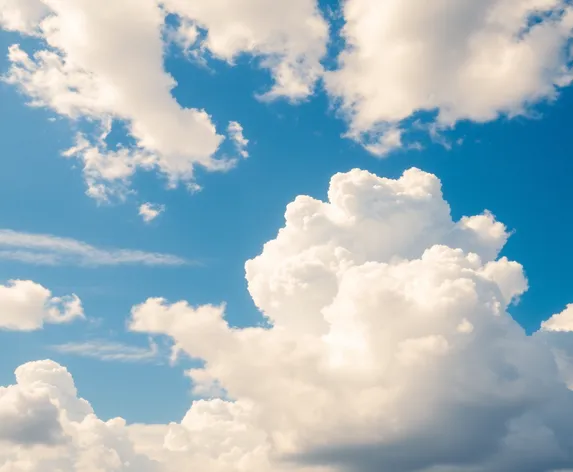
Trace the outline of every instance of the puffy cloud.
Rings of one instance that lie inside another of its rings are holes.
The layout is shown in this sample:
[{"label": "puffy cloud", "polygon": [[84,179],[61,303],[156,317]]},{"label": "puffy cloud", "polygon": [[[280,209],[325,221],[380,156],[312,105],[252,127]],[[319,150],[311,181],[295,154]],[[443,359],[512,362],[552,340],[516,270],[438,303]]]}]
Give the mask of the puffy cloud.
[{"label": "puffy cloud", "polygon": [[19,232],[7,229],[0,229],[0,259],[11,260],[44,265],[54,265],[65,264],[95,266],[129,264],[139,264],[151,266],[175,266],[185,264],[189,262],[174,255],[126,249],[109,249],[99,248],[78,240],[45,234],[38,234]]},{"label": "puffy cloud", "polygon": [[[178,15],[182,20],[183,26],[179,31],[179,43],[185,45],[187,50],[194,43],[198,49],[207,50],[214,56],[231,63],[242,54],[248,54],[262,58],[261,66],[270,70],[274,80],[274,86],[263,97],[268,98],[284,97],[294,100],[305,98],[313,92],[315,83],[324,72],[320,61],[326,53],[326,47],[328,40],[328,25],[320,13],[316,0],[296,0],[288,2],[275,2],[271,0],[241,0],[230,3],[224,0],[217,0],[206,2],[189,2],[185,0],[165,0],[163,3],[168,11]],[[204,38],[199,38],[198,28],[205,31]]]},{"label": "puffy cloud", "polygon": [[[84,457],[87,437],[100,458],[103,436],[115,447],[117,462],[100,465],[98,471],[128,471],[134,454],[145,460],[139,471],[151,464],[162,472],[192,469],[220,472],[372,472],[386,469],[398,472],[473,472],[522,471],[551,472],[573,468],[573,392],[567,388],[552,347],[539,334],[529,337],[507,312],[509,306],[528,286],[520,264],[497,257],[508,236],[506,228],[489,213],[453,221],[436,177],[413,168],[394,181],[357,170],[333,176],[326,203],[303,195],[287,206],[285,225],[256,258],[245,264],[250,295],[268,319],[268,327],[234,328],[225,321],[225,305],[196,306],[154,298],[132,308],[130,330],[172,337],[174,349],[204,362],[188,372],[198,396],[181,422],[164,425],[132,425],[127,427],[119,420],[104,424],[77,406],[86,404],[72,395],[71,380],[48,392],[58,409],[62,433],[53,428],[55,438],[67,437],[67,454],[59,457]],[[28,466],[8,470],[43,471],[41,457],[27,452]],[[73,466],[68,461],[62,470],[92,471],[90,461]],[[12,462],[24,460],[19,448],[5,448]],[[90,419],[103,433],[94,437],[90,426],[76,427]],[[73,422],[64,422],[70,404],[77,413]],[[61,441],[44,448],[54,452]],[[51,370],[64,371],[54,364]]]},{"label": "puffy cloud", "polygon": [[142,218],[144,222],[148,223],[157,218],[160,214],[164,212],[166,206],[162,205],[154,204],[147,202],[140,205],[139,210],[139,214]]},{"label": "puffy cloud", "polygon": [[54,471],[101,472],[132,471],[151,472],[157,470],[152,461],[135,453],[128,437],[124,420],[114,419],[104,422],[97,418],[88,402],[78,397],[72,377],[66,369],[54,362],[46,360],[25,364],[16,370],[16,384],[0,388],[0,472],[43,472]]},{"label": "puffy cloud", "polygon": [[[460,470],[481,472],[531,470],[547,472],[573,466],[571,416],[573,397],[560,374],[551,350],[539,338],[528,336],[507,312],[508,305],[528,287],[521,265],[497,256],[508,236],[504,226],[487,213],[453,222],[436,177],[412,168],[398,180],[384,179],[359,170],[333,176],[326,202],[300,196],[287,207],[285,226],[245,268],[251,296],[268,319],[271,327],[231,328],[224,319],[224,306],[192,307],[183,302],[171,304],[162,299],[151,299],[133,309],[131,330],[171,336],[177,349],[205,362],[204,367],[189,373],[199,391],[209,397],[217,390],[225,399],[194,403],[186,420],[169,428],[165,448],[187,452],[191,464],[197,457],[196,433],[204,423],[197,411],[225,411],[220,429],[249,430],[241,439],[246,442],[252,433],[262,434],[256,443],[264,446],[264,462],[243,450],[244,469],[270,471],[280,465],[300,467],[322,466],[329,470],[366,472],[387,469],[398,471]],[[237,451],[233,438],[223,451]],[[220,470],[243,470],[237,465]],[[209,462],[208,470],[219,470]]]},{"label": "puffy cloud", "polygon": [[45,323],[67,323],[84,316],[81,300],[75,295],[60,297],[52,297],[52,292],[41,285],[29,280],[12,280],[6,285],[0,285],[0,329],[23,331],[31,331],[41,329]]},{"label": "puffy cloud", "polygon": [[[233,160],[221,160],[214,157],[223,138],[216,130],[210,116],[203,110],[181,107],[170,92],[177,82],[164,70],[162,30],[165,14],[155,0],[107,0],[104,5],[87,0],[27,0],[23,2],[11,2],[2,23],[23,33],[30,33],[29,23],[35,25],[34,32],[44,40],[47,46],[31,55],[15,44],[9,50],[11,66],[5,79],[31,98],[31,105],[48,107],[61,115],[74,119],[85,118],[100,123],[101,135],[94,138],[80,133],[76,146],[66,154],[78,157],[83,163],[89,195],[102,200],[115,195],[123,196],[129,179],[138,168],[155,169],[166,175],[173,186],[180,180],[192,181],[194,167],[198,165],[212,171],[229,169],[233,164]],[[135,144],[117,148],[110,148],[107,139],[113,120],[124,122]]]},{"label": "puffy cloud", "polygon": [[339,102],[350,123],[349,136],[363,142],[373,153],[381,155],[401,145],[399,130],[405,130],[407,125],[402,122],[420,111],[437,112],[434,130],[452,125],[461,119],[483,122],[495,119],[501,114],[512,116],[525,113],[530,105],[556,96],[558,88],[569,84],[572,79],[570,41],[573,27],[573,6],[566,0],[442,0],[420,4],[414,0],[347,0],[342,4],[345,23],[342,33],[346,46],[339,57],[339,67],[326,75],[326,89]]}]

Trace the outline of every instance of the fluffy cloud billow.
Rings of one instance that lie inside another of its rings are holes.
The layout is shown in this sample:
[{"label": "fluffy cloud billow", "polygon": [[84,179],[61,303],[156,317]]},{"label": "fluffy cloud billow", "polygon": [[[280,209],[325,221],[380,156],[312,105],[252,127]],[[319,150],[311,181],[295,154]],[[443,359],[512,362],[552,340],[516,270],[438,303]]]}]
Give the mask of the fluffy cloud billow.
[{"label": "fluffy cloud billow", "polygon": [[150,459],[137,455],[127,435],[124,421],[120,419],[103,422],[97,418],[88,402],[78,397],[72,377],[65,368],[52,361],[47,360],[28,363],[19,367],[15,373],[17,383],[7,387],[0,387],[0,472],[42,472],[55,471],[110,472],[114,471],[149,472],[157,470]]},{"label": "fluffy cloud billow", "polygon": [[[294,0],[287,2],[278,2],[270,0],[238,0],[231,3],[224,0],[215,0],[208,2],[190,2],[183,0],[163,0],[163,4],[167,11],[178,16],[181,22],[176,38],[180,44],[200,56],[208,52],[214,57],[232,64],[242,53],[261,58],[261,66],[270,71],[273,81],[272,88],[261,96],[266,99],[284,98],[294,101],[304,99],[313,93],[315,84],[323,73],[321,61],[326,54],[329,35],[329,25],[323,17],[316,0]],[[199,29],[205,33],[199,35]]]},{"label": "fluffy cloud billow", "polygon": [[[225,136],[217,130],[214,120],[206,110],[181,106],[172,93],[178,82],[165,68],[164,59],[168,44],[173,42],[195,58],[207,55],[232,64],[239,55],[248,54],[261,59],[260,66],[270,71],[273,84],[262,97],[269,100],[281,97],[295,102],[310,96],[323,73],[321,61],[327,50],[328,26],[314,0],[296,0],[282,5],[272,1],[244,0],[228,5],[224,2],[188,2],[177,0],[104,0],[101,4],[86,0],[0,0],[0,29],[20,33],[24,42],[29,36],[39,40],[35,48],[14,43],[8,49],[9,69],[2,79],[15,87],[27,97],[31,106],[46,108],[68,119],[91,124],[88,131],[78,133],[75,144],[63,154],[81,162],[89,196],[101,201],[126,198],[131,190],[131,179],[139,169],[154,170],[166,177],[171,188],[183,181],[191,190],[198,188],[195,178],[197,166],[209,171],[227,171],[248,154],[241,124],[235,121],[228,122],[227,136],[236,149],[235,157],[222,155],[221,146]],[[110,146],[109,138],[114,125],[125,125],[128,139],[120,147]],[[166,21],[167,15],[174,15],[179,23],[175,31]]]},{"label": "fluffy cloud billow", "polygon": [[573,392],[567,388],[567,358],[549,336],[547,327],[559,326],[561,335],[570,336],[567,313],[547,323],[541,331],[529,337],[507,312],[513,302],[528,288],[522,265],[498,256],[508,237],[507,229],[489,213],[453,221],[436,176],[411,168],[399,180],[386,179],[358,170],[333,176],[326,203],[303,195],[287,206],[285,225],[259,255],[245,264],[250,295],[269,321],[269,327],[233,328],[225,320],[225,305],[192,306],[155,298],[133,307],[129,324],[131,331],[171,337],[175,350],[204,361],[203,367],[188,371],[197,397],[182,421],[165,425],[127,425],[121,420],[99,421],[86,401],[78,399],[71,377],[63,367],[49,361],[27,364],[16,371],[17,383],[0,391],[0,416],[26,410],[31,423],[53,423],[46,438],[29,438],[25,428],[5,427],[0,431],[2,472],[64,470],[87,472],[205,470],[211,472],[499,472],[553,472],[573,468]]},{"label": "fluffy cloud billow", "polygon": [[[573,7],[568,0],[441,0],[420,5],[412,0],[348,0],[339,3],[343,26],[338,36],[336,20],[315,0],[250,0],[194,2],[183,0],[103,0],[103,8],[87,0],[0,0],[0,28],[40,40],[35,50],[15,43],[8,48],[9,69],[3,80],[17,87],[33,106],[41,106],[67,118],[96,124],[96,130],[78,134],[75,145],[64,153],[81,161],[89,195],[99,200],[127,197],[133,175],[140,169],[154,170],[165,176],[172,188],[182,181],[192,190],[198,188],[194,178],[198,167],[211,171],[226,171],[248,154],[240,122],[229,121],[226,133],[215,126],[217,119],[206,110],[181,106],[172,93],[178,82],[166,69],[163,56],[173,43],[196,62],[223,61],[232,66],[247,54],[270,75],[270,83],[258,94],[262,100],[284,99],[295,103],[316,96],[317,84],[323,85],[334,106],[348,122],[347,136],[363,144],[373,154],[381,156],[401,147],[421,147],[404,136],[409,130],[423,128],[438,142],[445,142],[440,133],[461,121],[484,122],[528,113],[533,105],[556,98],[561,88],[570,85],[573,77],[570,42],[573,35]],[[114,124],[124,124],[129,139],[119,149],[108,144]],[[224,157],[222,146],[225,136],[235,148],[235,157]],[[343,44],[342,52],[334,54],[328,44]],[[334,59],[335,67],[324,67]]]},{"label": "fluffy cloud billow", "polygon": [[382,155],[404,144],[400,135],[409,128],[405,121],[421,110],[437,115],[429,125],[434,131],[446,128],[461,120],[483,122],[496,119],[500,115],[512,116],[526,114],[529,108],[540,101],[555,99],[560,88],[570,84],[572,79],[570,40],[573,34],[573,6],[566,0],[442,0],[420,3],[413,0],[348,0],[342,3],[345,23],[342,33],[346,47],[340,55],[338,68],[326,74],[326,88],[341,104],[350,124],[349,135],[362,142],[375,154]]},{"label": "fluffy cloud billow", "polygon": [[75,320],[85,318],[81,301],[75,294],[59,297],[52,297],[51,291],[41,285],[30,280],[12,280],[4,285],[0,285],[0,330],[23,331],[34,331],[42,328],[45,323],[56,324],[69,323]]}]

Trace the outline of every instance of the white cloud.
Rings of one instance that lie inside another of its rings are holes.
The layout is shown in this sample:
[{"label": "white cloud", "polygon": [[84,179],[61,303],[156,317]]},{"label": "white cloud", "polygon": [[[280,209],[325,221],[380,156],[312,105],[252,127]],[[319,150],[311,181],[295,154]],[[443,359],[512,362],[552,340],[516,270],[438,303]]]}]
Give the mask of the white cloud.
[{"label": "white cloud", "polygon": [[556,314],[541,324],[541,329],[534,335],[547,344],[552,350],[556,358],[557,364],[570,389],[573,390],[573,304],[569,304],[561,313]]},{"label": "white cloud", "polygon": [[104,361],[131,362],[150,362],[158,359],[159,351],[157,344],[150,339],[149,347],[145,347],[132,346],[121,343],[104,340],[95,340],[84,342],[74,342],[51,346],[51,348],[59,353],[84,357],[94,358]]},{"label": "white cloud", "polygon": [[140,205],[139,210],[139,214],[146,223],[150,222],[156,218],[166,210],[164,205],[153,204],[148,202]]},{"label": "white cloud", "polygon": [[180,47],[186,54],[190,54],[196,52],[192,50],[192,47],[196,45],[200,37],[200,34],[196,26],[192,23],[188,21],[182,20],[175,30],[167,31],[171,36],[171,40]]},{"label": "white cloud", "polygon": [[64,264],[75,264],[93,266],[98,266],[128,264],[139,264],[153,266],[171,266],[188,264],[188,262],[177,256],[166,254],[124,249],[108,249],[98,248],[81,241],[69,238],[64,238],[46,234],[38,234],[19,232],[6,229],[0,229],[0,259],[23,261],[21,262],[51,265]]},{"label": "white cloud", "polygon": [[45,323],[56,324],[68,323],[75,320],[84,318],[83,308],[80,300],[75,294],[62,297],[52,297],[52,292],[41,285],[29,280],[13,280],[4,285],[0,285],[0,330],[29,331],[41,329]]},{"label": "white cloud", "polygon": [[197,27],[204,30],[206,34],[197,47],[201,50],[207,50],[214,56],[232,64],[240,55],[245,54],[261,57],[261,66],[270,70],[274,80],[274,86],[262,96],[269,99],[283,97],[295,100],[302,99],[312,94],[316,81],[322,76],[323,68],[320,62],[325,54],[328,40],[328,25],[322,16],[315,0],[295,0],[288,2],[278,2],[271,0],[241,0],[230,3],[224,0],[214,0],[206,2],[189,2],[185,0],[166,0],[162,2],[168,11],[178,15],[183,21],[186,29],[180,33],[189,32],[188,39],[189,44],[197,43],[198,39]]},{"label": "white cloud", "polygon": [[339,68],[326,74],[326,88],[334,99],[338,101],[349,122],[349,135],[362,142],[377,154],[386,153],[402,144],[395,138],[392,146],[383,145],[389,129],[408,129],[404,121],[419,111],[437,112],[436,126],[443,129],[463,119],[481,122],[492,120],[502,114],[512,116],[526,113],[529,106],[542,100],[555,98],[559,87],[568,85],[573,77],[569,41],[572,37],[573,8],[569,2],[562,0],[443,0],[421,4],[413,0],[347,0],[343,5],[345,24],[342,34],[347,46],[339,56]]},{"label": "white cloud", "polygon": [[[496,257],[509,235],[489,212],[453,222],[436,177],[412,168],[397,180],[383,179],[359,170],[333,176],[326,202],[299,196],[287,209],[285,226],[246,267],[250,293],[273,327],[233,329],[224,321],[224,306],[192,307],[183,302],[171,304],[162,299],[150,299],[132,311],[132,330],[172,336],[176,348],[205,361],[205,367],[190,374],[201,391],[210,392],[213,385],[232,402],[216,400],[195,403],[181,425],[173,425],[155,439],[167,438],[154,457],[167,462],[166,450],[185,452],[188,463],[207,470],[235,470],[240,460],[245,469],[264,472],[288,465],[279,458],[297,459],[298,467],[320,465],[331,471],[376,471],[386,467],[396,472],[442,470],[481,472],[532,470],[547,472],[573,466],[571,416],[573,398],[560,375],[551,351],[535,337],[528,337],[505,309],[528,287],[520,264]],[[213,433],[232,438],[225,448],[202,442]],[[203,463],[200,451],[206,450],[219,460]],[[226,431],[249,430],[236,439]],[[254,450],[244,442],[251,440],[260,446]]]},{"label": "white cloud", "polygon": [[46,14],[48,10],[45,4],[40,0],[0,0],[0,27],[9,31],[20,31],[32,35],[37,32],[37,26],[40,21]]},{"label": "white cloud", "polygon": [[546,331],[563,332],[573,332],[573,303],[567,306],[565,310],[558,314],[554,315],[549,319],[542,323],[542,330]]},{"label": "white cloud", "polygon": [[[235,161],[217,159],[215,155],[223,138],[216,130],[211,118],[204,110],[181,107],[170,92],[177,82],[164,70],[162,31],[164,23],[164,13],[155,0],[107,0],[104,5],[87,0],[28,0],[10,4],[2,24],[30,35],[30,23],[37,26],[32,30],[45,41],[47,47],[30,55],[17,45],[10,47],[9,58],[11,65],[5,80],[15,85],[29,97],[33,106],[43,106],[72,119],[85,118],[101,124],[100,136],[79,135],[77,145],[67,154],[77,156],[83,163],[89,195],[103,200],[118,194],[122,196],[129,179],[138,168],[156,169],[167,177],[172,186],[181,181],[192,181],[194,169],[198,164],[210,171],[227,170]],[[106,140],[113,121],[124,122],[136,145],[117,148],[109,148]]]},{"label": "white cloud", "polygon": [[134,452],[126,432],[125,423],[122,419],[115,419],[105,422],[97,418],[88,402],[78,397],[72,377],[65,368],[51,361],[46,360],[24,364],[15,371],[17,384],[0,389],[0,472],[45,472],[49,471],[78,472],[160,472],[149,459],[139,456]]},{"label": "white cloud", "polygon": [[233,141],[238,152],[241,157],[246,158],[250,155],[247,150],[247,146],[250,141],[244,137],[243,131],[243,127],[236,121],[231,121],[228,126],[228,133],[231,140]]},{"label": "white cloud", "polygon": [[[8,426],[0,435],[9,446],[0,449],[0,463],[18,464],[7,470],[100,472],[205,470],[211,472],[371,472],[388,469],[397,472],[516,472],[526,470],[549,472],[573,469],[573,396],[554,357],[554,347],[537,334],[529,337],[507,312],[508,307],[528,286],[521,265],[497,256],[509,234],[490,212],[453,222],[437,177],[412,168],[397,180],[385,179],[357,170],[332,177],[327,203],[302,195],[287,207],[285,226],[246,267],[249,291],[272,327],[231,328],[224,319],[225,305],[196,306],[154,298],[133,308],[129,327],[136,332],[171,336],[175,348],[205,363],[189,372],[196,394],[207,398],[195,401],[181,422],[164,425],[125,425],[119,419],[104,424],[95,418],[86,402],[78,399],[70,376],[63,368],[48,361],[19,367],[17,384],[7,387],[11,391],[29,388],[18,409],[7,395],[8,411],[26,412],[34,425],[42,415],[59,419],[40,449],[30,449],[30,443],[39,442]],[[48,396],[58,414],[45,407],[40,395]],[[114,462],[95,465],[90,460],[114,457]],[[142,462],[134,469],[134,456]]]}]

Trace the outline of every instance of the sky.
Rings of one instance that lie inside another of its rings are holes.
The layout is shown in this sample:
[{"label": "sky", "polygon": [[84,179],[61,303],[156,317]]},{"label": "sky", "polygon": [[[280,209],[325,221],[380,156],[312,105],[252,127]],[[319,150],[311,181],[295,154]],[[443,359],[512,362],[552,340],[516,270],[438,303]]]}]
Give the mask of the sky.
[{"label": "sky", "polygon": [[413,0],[296,0],[280,4],[271,0],[164,0],[0,0],[0,138],[3,167],[0,177],[0,441],[0,472],[104,472],[206,470],[216,472],[476,472],[513,471],[552,472],[572,470],[573,355],[572,234],[573,116],[573,6],[567,0],[445,0],[422,6]]}]

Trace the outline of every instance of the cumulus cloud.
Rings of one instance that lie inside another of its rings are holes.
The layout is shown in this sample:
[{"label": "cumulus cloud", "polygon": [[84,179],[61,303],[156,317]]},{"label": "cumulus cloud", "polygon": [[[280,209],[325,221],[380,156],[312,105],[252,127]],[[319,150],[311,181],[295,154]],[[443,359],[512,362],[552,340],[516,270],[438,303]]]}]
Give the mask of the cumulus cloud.
[{"label": "cumulus cloud", "polygon": [[[507,313],[508,305],[528,287],[520,264],[496,256],[509,236],[504,226],[487,213],[453,222],[436,177],[412,168],[397,180],[383,179],[359,170],[333,176],[326,203],[303,195],[287,207],[285,227],[264,247],[263,253],[245,265],[250,293],[273,327],[233,329],[224,321],[224,306],[191,307],[182,302],[171,304],[162,299],[151,299],[133,309],[131,329],[173,337],[176,348],[206,362],[201,374],[189,374],[201,388],[216,381],[232,402],[226,406],[241,409],[264,435],[271,457],[288,458],[301,466],[326,466],[333,470],[372,471],[387,469],[398,471],[455,470],[487,471],[531,469],[549,471],[573,465],[570,419],[558,414],[570,410],[573,398],[560,375],[550,349],[525,333]],[[184,445],[190,440],[184,427],[178,435]],[[273,466],[260,466],[261,470],[273,470]]]},{"label": "cumulus cloud", "polygon": [[62,297],[52,297],[51,291],[41,285],[29,280],[13,280],[4,285],[0,285],[0,329],[20,331],[31,331],[41,329],[45,323],[61,324],[70,322],[79,318],[84,318],[83,308],[80,300],[75,294]]},{"label": "cumulus cloud", "polygon": [[[207,407],[224,408],[226,417],[235,411],[261,434],[258,444],[265,444],[264,460],[243,454],[251,470],[272,470],[288,458],[300,467],[319,466],[333,470],[374,471],[384,467],[397,471],[454,470],[482,471],[525,470],[549,471],[573,465],[570,419],[559,415],[570,410],[573,398],[559,374],[552,351],[536,338],[528,337],[507,312],[508,305],[528,287],[521,265],[497,256],[509,236],[504,226],[487,213],[453,222],[436,177],[412,168],[397,180],[383,179],[359,170],[333,176],[326,203],[302,195],[287,207],[285,227],[265,246],[262,254],[246,264],[246,271],[250,294],[271,323],[272,328],[231,329],[224,319],[224,306],[192,307],[183,302],[172,304],[162,299],[151,299],[132,310],[132,330],[171,336],[177,348],[206,363],[189,374],[199,388],[209,392],[215,384],[231,402],[219,400],[193,404],[190,417]],[[188,450],[192,461],[193,427],[185,421],[171,430],[169,448]]]},{"label": "cumulus cloud", "polygon": [[159,471],[150,460],[135,453],[126,433],[125,422],[121,419],[115,419],[105,422],[97,418],[88,402],[78,397],[72,377],[66,369],[54,362],[46,360],[26,364],[16,369],[16,384],[0,388],[0,471],[5,472],[36,472],[51,471],[108,472],[117,471],[144,472]]},{"label": "cumulus cloud", "polygon": [[139,214],[142,218],[144,222],[148,223],[152,221],[165,211],[165,205],[154,204],[147,202],[140,205],[139,210]]},{"label": "cumulus cloud", "polygon": [[[327,202],[302,195],[287,207],[284,227],[245,268],[251,297],[267,318],[269,327],[234,328],[225,321],[225,305],[197,306],[155,298],[133,307],[129,326],[132,331],[171,337],[174,349],[204,362],[187,373],[193,382],[195,395],[201,395],[180,422],[166,425],[126,425],[115,419],[114,429],[89,416],[100,430],[126,441],[121,458],[143,457],[162,472],[176,472],[187,468],[217,472],[371,472],[385,470],[400,472],[477,472],[520,471],[551,472],[573,468],[573,392],[569,390],[553,344],[540,333],[529,337],[508,313],[509,305],[528,288],[522,266],[498,255],[509,235],[505,227],[490,212],[453,221],[437,177],[413,168],[394,181],[356,170],[332,177]],[[64,457],[80,457],[86,450],[76,450],[89,437],[94,448],[102,436],[93,436],[89,426],[77,427],[91,411],[78,414],[72,426],[65,422],[68,405],[85,404],[72,395],[75,400],[55,402],[69,449]],[[18,446],[2,449],[6,461],[23,460]],[[29,471],[40,471],[44,458],[28,453]],[[97,468],[101,471],[132,470],[123,461]],[[60,388],[48,388],[50,398],[61,398]],[[96,471],[71,467],[62,470]]]},{"label": "cumulus cloud", "polygon": [[389,132],[397,128],[408,131],[405,121],[420,111],[436,113],[434,124],[438,129],[450,126],[461,120],[481,122],[492,120],[502,114],[512,116],[526,113],[531,104],[556,97],[559,87],[570,84],[572,79],[570,42],[573,25],[573,8],[567,0],[469,0],[457,1],[443,0],[421,4],[413,0],[348,0],[342,4],[345,23],[342,33],[346,46],[340,55],[338,68],[326,74],[326,89],[339,103],[349,122],[349,136],[362,142],[376,154],[382,155],[402,144],[394,130],[392,146],[388,146]]},{"label": "cumulus cloud", "polygon": [[[30,105],[47,107],[71,119],[84,118],[99,124],[99,135],[93,136],[79,133],[75,147],[66,154],[78,158],[83,164],[89,195],[102,201],[114,196],[124,197],[130,178],[138,168],[156,169],[167,177],[171,186],[180,181],[192,181],[194,169],[198,164],[210,171],[227,170],[235,162],[214,157],[224,136],[218,134],[210,116],[204,110],[181,107],[170,92],[177,83],[164,69],[162,32],[165,14],[156,0],[107,0],[103,6],[88,0],[33,0],[20,1],[2,0],[9,3],[0,20],[3,26],[27,34],[34,34],[44,40],[46,47],[30,54],[16,44],[10,47],[8,56],[11,66],[4,80],[15,85],[30,98]],[[107,138],[114,121],[124,123],[135,144],[116,148],[110,147]]]},{"label": "cumulus cloud", "polygon": [[76,265],[99,266],[129,264],[139,264],[153,266],[174,266],[187,264],[187,261],[177,256],[166,254],[124,249],[108,249],[98,248],[84,242],[70,238],[66,238],[45,234],[38,234],[19,232],[7,229],[0,229],[0,259],[18,261],[43,265]]},{"label": "cumulus cloud", "polygon": [[[183,0],[165,0],[163,3],[168,11],[179,16],[183,23],[183,29],[180,29],[180,38],[188,38],[183,43],[187,45],[195,44],[196,49],[210,52],[213,56],[232,64],[242,53],[261,58],[261,66],[270,70],[274,80],[274,86],[262,96],[268,99],[280,97],[297,100],[307,97],[312,93],[316,82],[322,75],[323,69],[320,61],[325,56],[328,39],[328,25],[319,10],[316,0],[296,0],[288,2],[277,2],[270,0],[241,0],[230,3],[223,0],[217,0],[206,2],[190,2]],[[204,36],[200,40],[197,28],[205,31]]]}]

